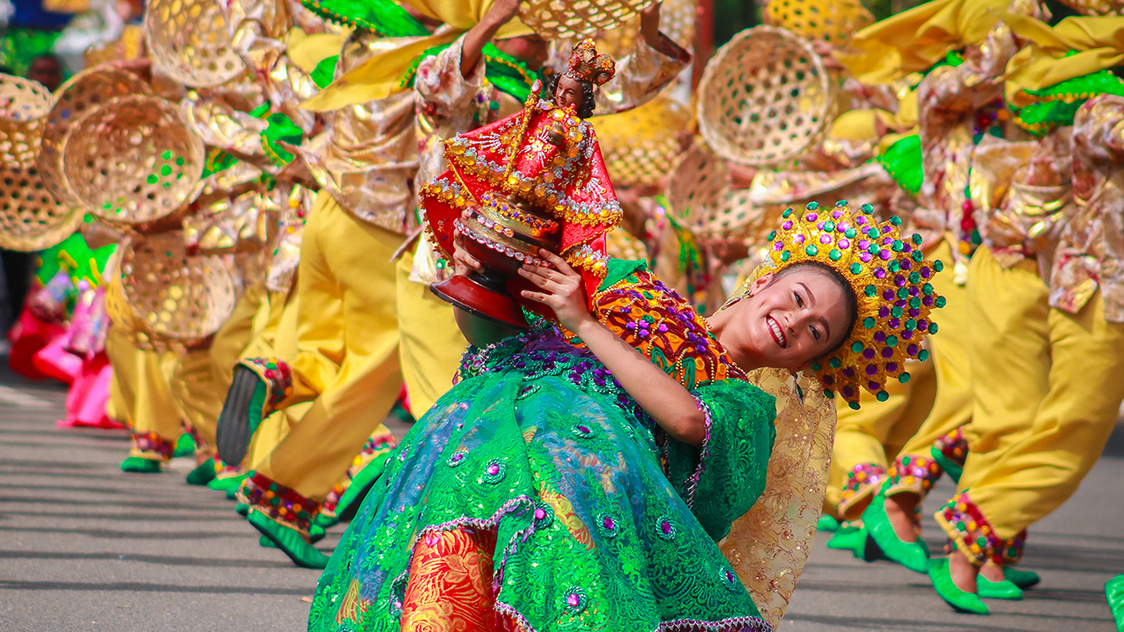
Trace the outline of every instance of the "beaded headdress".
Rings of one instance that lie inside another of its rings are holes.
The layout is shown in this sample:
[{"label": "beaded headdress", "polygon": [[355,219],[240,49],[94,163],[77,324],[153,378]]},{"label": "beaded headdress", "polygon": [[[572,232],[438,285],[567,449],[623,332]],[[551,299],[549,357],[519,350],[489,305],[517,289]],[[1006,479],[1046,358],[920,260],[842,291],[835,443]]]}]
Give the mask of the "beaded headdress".
[{"label": "beaded headdress", "polygon": [[913,358],[924,360],[930,355],[922,347],[923,335],[936,333],[937,325],[930,320],[931,309],[943,307],[945,299],[936,293],[931,283],[932,277],[943,269],[943,262],[926,260],[920,248],[922,238],[916,234],[904,240],[899,232],[900,218],[892,217],[886,222],[876,222],[869,204],[861,205],[862,214],[853,214],[843,200],[830,209],[822,209],[813,201],[801,213],[788,208],[782,215],[782,226],[768,236],[766,261],[743,285],[744,290],[761,275],[802,263],[816,263],[829,267],[850,283],[856,297],[857,317],[849,336],[834,352],[818,360],[810,367],[820,378],[829,397],[840,394],[854,410],[859,408],[859,388],[865,388],[883,402],[889,397],[884,385],[892,378],[906,383],[910,377],[905,370],[905,360]]},{"label": "beaded headdress", "polygon": [[585,39],[574,46],[568,64],[567,76],[582,81],[590,82],[598,86],[605,84],[615,75],[615,62],[612,57],[607,54],[598,55],[593,39]]}]

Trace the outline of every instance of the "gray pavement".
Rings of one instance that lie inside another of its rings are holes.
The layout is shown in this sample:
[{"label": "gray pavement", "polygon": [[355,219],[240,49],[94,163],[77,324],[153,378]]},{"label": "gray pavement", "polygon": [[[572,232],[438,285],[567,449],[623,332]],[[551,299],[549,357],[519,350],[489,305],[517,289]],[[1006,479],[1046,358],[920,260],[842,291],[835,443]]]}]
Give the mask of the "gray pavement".
[{"label": "gray pavement", "polygon": [[[55,427],[66,392],[60,386],[22,381],[4,370],[0,370],[0,629],[5,632],[110,630],[114,632],[303,630],[318,572],[294,567],[278,551],[259,548],[257,535],[218,493],[182,483],[192,464],[186,458],[174,461],[169,474],[125,475],[117,468],[127,449],[126,433],[97,430],[62,430]],[[821,534],[780,631],[876,630],[1110,632],[1113,628],[1102,590],[1103,582],[1124,570],[1124,490],[1124,432],[1118,432],[1078,493],[1056,513],[1034,527],[1024,566],[1042,572],[1043,584],[1027,593],[1024,602],[990,602],[994,615],[985,618],[954,614],[929,589],[926,578],[888,563],[864,564],[844,552],[826,550]],[[931,518],[926,524],[930,548],[941,548]],[[934,500],[946,498],[952,488],[945,482],[934,491]],[[319,545],[326,552],[336,543],[340,528]]]}]

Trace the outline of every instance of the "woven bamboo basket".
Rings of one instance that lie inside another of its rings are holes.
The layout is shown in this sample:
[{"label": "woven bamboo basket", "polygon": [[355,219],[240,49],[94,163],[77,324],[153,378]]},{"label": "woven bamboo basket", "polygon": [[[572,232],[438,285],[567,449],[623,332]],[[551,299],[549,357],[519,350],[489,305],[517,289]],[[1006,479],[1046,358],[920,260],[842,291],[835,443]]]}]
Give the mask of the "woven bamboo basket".
[{"label": "woven bamboo basket", "polygon": [[27,166],[34,162],[38,152],[46,115],[51,109],[52,95],[45,87],[36,82],[0,73],[0,164],[16,167]]},{"label": "woven bamboo basket", "polygon": [[146,96],[130,96],[112,99],[90,112],[70,130],[63,147],[63,160],[65,176],[78,201],[90,212],[107,221],[128,224],[145,224],[167,216],[194,200],[198,192],[204,157],[204,148],[200,139],[191,132],[176,105],[159,98]]},{"label": "woven bamboo basket", "polygon": [[145,14],[144,23],[148,38],[149,53],[154,63],[162,72],[188,86],[197,87],[215,86],[235,78],[246,70],[246,66],[233,47],[233,29],[223,9],[223,3],[212,0],[150,0]]},{"label": "woven bamboo basket", "polygon": [[826,127],[831,99],[829,79],[821,60],[806,42],[785,30],[773,27],[761,26],[741,32],[721,48],[705,69],[699,88],[698,115],[700,131],[710,146],[722,157],[747,165],[762,166],[778,163],[796,156],[814,142]]},{"label": "woven bamboo basket", "polygon": [[853,33],[875,22],[874,15],[857,0],[770,0],[763,15],[765,24],[786,29],[798,36],[810,40],[822,40],[839,47],[845,46]]},{"label": "woven bamboo basket", "polygon": [[767,218],[764,209],[756,208],[750,201],[750,190],[731,189],[727,182],[728,170],[726,162],[705,144],[697,140],[674,167],[668,187],[668,201],[673,217],[699,239],[743,240],[751,244],[767,224]]},{"label": "woven bamboo basket", "polygon": [[643,106],[621,113],[592,119],[604,161],[614,184],[633,186],[646,186],[657,185],[663,177],[669,173],[681,151],[679,135],[691,125],[690,111],[669,98],[659,96]]},{"label": "woven bamboo basket", "polygon": [[69,130],[91,110],[113,98],[137,94],[144,95],[151,94],[148,84],[132,73],[106,66],[89,68],[78,73],[62,85],[57,92],[57,97],[47,116],[38,159],[38,167],[45,183],[58,200],[65,203],[78,204],[77,199],[65,180],[62,159],[62,148]]},{"label": "woven bamboo basket", "polygon": [[[684,48],[692,51],[694,43],[696,12],[695,2],[691,0],[664,0],[661,9],[660,31]],[[640,17],[636,15],[621,27],[602,31],[595,36],[598,51],[610,54],[617,60],[628,54],[639,37]]]},{"label": "woven bamboo basket", "polygon": [[216,332],[231,315],[236,301],[236,285],[231,270],[222,257],[207,255],[188,255],[182,231],[171,231],[147,236],[139,236],[133,239],[121,255],[120,271],[125,298],[147,330],[187,344],[201,340]]},{"label": "woven bamboo basket", "polygon": [[31,252],[54,246],[72,234],[81,223],[84,215],[81,209],[61,204],[45,185],[37,168],[33,164],[29,166],[0,165],[0,246],[5,249]]},{"label": "woven bamboo basket", "polygon": [[619,28],[630,22],[636,14],[653,4],[654,0],[524,0],[520,7],[519,17],[522,22],[546,39],[559,39],[588,37],[600,32]]}]

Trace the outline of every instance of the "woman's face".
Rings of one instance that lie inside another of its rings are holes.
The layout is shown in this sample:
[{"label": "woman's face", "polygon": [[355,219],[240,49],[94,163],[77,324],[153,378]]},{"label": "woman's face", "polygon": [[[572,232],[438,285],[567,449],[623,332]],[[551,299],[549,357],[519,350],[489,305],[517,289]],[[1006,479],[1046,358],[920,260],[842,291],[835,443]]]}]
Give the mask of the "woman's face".
[{"label": "woman's face", "polygon": [[558,107],[563,107],[572,106],[576,111],[581,108],[584,97],[583,89],[581,82],[563,74],[559,78],[555,92],[554,99],[554,105]]},{"label": "woman's face", "polygon": [[731,312],[720,334],[721,343],[737,358],[742,358],[745,366],[782,368],[792,371],[800,370],[835,347],[848,331],[851,319],[843,290],[827,272],[806,267],[776,278],[771,274],[764,275],[751,285],[748,296],[727,308]]}]

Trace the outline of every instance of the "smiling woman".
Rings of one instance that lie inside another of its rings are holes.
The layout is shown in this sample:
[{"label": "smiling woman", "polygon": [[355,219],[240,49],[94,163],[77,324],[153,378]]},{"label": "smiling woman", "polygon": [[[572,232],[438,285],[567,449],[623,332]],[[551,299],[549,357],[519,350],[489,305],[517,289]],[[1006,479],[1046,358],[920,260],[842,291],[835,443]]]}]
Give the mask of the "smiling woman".
[{"label": "smiling woman", "polygon": [[[923,260],[914,242],[900,240],[895,224],[873,222],[868,208],[854,217],[843,202],[828,211],[787,212],[781,229],[771,237],[772,255],[744,290],[708,321],[637,262],[610,260],[606,278],[587,299],[581,275],[553,252],[539,251],[547,266],[525,263],[519,273],[531,288],[521,296],[550,308],[559,323],[540,321],[518,334],[461,310],[457,323],[473,345],[463,358],[459,383],[419,420],[389,460],[322,576],[310,616],[309,630],[439,629],[771,631],[759,609],[772,595],[744,586],[716,543],[758,502],[772,507],[791,481],[775,480],[764,494],[769,463],[794,459],[783,441],[774,455],[778,402],[751,382],[747,372],[760,368],[808,369],[826,388],[854,402],[857,387],[880,393],[887,378],[900,376],[903,358],[914,356],[931,307],[939,302],[927,280],[939,266]],[[769,547],[741,541],[737,549],[755,571],[796,578],[805,557],[769,557]],[[794,533],[799,520],[814,519],[823,495],[809,511],[770,514],[778,533]],[[482,269],[458,236],[454,256],[459,276]]]}]

